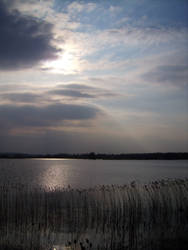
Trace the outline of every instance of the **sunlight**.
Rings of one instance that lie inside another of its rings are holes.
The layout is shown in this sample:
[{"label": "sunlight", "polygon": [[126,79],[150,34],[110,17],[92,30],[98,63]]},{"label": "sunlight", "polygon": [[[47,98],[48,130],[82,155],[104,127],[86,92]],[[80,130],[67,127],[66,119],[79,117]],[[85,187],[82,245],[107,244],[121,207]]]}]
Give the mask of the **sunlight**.
[{"label": "sunlight", "polygon": [[57,60],[51,61],[46,62],[44,65],[44,69],[46,69],[51,72],[54,73],[72,74],[76,73],[79,69],[78,63],[74,55],[68,51],[65,51],[62,56],[60,56]]}]

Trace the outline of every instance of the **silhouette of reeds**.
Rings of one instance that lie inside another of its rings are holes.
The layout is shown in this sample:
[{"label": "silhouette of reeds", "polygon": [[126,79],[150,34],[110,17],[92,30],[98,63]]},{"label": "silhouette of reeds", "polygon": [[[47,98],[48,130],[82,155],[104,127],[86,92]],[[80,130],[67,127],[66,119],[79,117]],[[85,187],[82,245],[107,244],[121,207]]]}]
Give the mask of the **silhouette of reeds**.
[{"label": "silhouette of reeds", "polygon": [[41,188],[32,188],[25,185],[0,185],[0,249],[46,249],[69,249],[73,250],[94,249],[106,249],[110,250],[127,249],[133,250],[134,249],[156,250],[163,249],[187,249],[186,233],[188,228],[188,179],[176,179],[174,180],[163,180],[152,182],[146,185],[140,185],[135,182],[122,186],[114,185],[97,187],[88,189],[56,188],[46,190]]}]

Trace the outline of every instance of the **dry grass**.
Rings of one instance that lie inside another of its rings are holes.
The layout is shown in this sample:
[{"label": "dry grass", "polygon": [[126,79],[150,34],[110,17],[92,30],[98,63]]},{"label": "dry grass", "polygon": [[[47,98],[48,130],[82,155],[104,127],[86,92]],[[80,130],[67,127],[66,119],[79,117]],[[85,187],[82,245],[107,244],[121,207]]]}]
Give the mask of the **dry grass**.
[{"label": "dry grass", "polygon": [[109,186],[104,186],[88,189],[57,188],[46,190],[38,188],[34,189],[27,186],[19,185],[8,185],[0,186],[0,228],[1,232],[0,237],[0,249],[54,249],[72,249],[76,250],[81,249],[106,249],[110,250],[127,249],[142,249],[146,250],[163,249],[172,249],[183,250],[187,248],[186,231],[188,228],[188,179],[178,180],[164,180],[153,182],[147,185],[139,185],[133,182],[128,185],[120,186],[115,185]]}]

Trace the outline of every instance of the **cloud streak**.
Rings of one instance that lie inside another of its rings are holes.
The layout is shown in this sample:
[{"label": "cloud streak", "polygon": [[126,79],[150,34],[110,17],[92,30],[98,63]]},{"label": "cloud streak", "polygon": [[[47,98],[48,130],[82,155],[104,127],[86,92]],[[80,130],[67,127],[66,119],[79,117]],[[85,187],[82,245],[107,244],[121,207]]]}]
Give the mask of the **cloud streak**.
[{"label": "cloud streak", "polygon": [[21,106],[9,105],[0,105],[1,128],[6,128],[10,130],[15,128],[32,127],[55,127],[60,124],[64,121],[68,120],[72,121],[79,120],[85,121],[83,120],[95,119],[97,115],[101,112],[98,108],[84,105],[59,104],[55,104],[42,107],[38,107],[30,105]]},{"label": "cloud streak", "polygon": [[6,94],[1,94],[0,96],[2,100],[6,100],[17,103],[32,103],[38,101],[39,101],[40,95],[29,93],[4,93]]},{"label": "cloud streak", "polygon": [[51,90],[47,94],[54,95],[67,97],[76,98],[81,98],[79,99],[85,98],[89,98],[89,99],[93,98],[97,99],[100,98],[117,97],[117,94],[111,92],[106,89],[100,88],[95,87],[83,84],[67,84],[63,85],[60,85],[55,88],[57,89]]},{"label": "cloud streak", "polygon": [[142,75],[143,79],[144,79],[151,82],[162,84],[169,84],[177,86],[188,86],[188,65],[162,65],[164,66],[159,66],[152,70]]},{"label": "cloud streak", "polygon": [[57,95],[70,97],[79,98],[95,98],[95,96],[90,94],[84,93],[80,91],[68,89],[60,89],[58,90],[54,90],[49,93],[51,93]]}]

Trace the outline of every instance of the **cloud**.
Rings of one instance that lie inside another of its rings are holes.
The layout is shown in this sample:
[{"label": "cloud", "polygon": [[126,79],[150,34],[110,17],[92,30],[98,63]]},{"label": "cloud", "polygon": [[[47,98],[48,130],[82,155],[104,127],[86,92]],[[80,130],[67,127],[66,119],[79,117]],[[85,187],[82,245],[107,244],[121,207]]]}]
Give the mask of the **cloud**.
[{"label": "cloud", "polygon": [[87,74],[122,74],[126,71],[133,68],[132,65],[133,61],[141,59],[143,64],[143,58],[140,57],[152,54],[154,56],[159,53],[164,53],[182,48],[187,49],[188,29],[184,28],[168,27],[170,28],[162,27],[135,27],[127,24],[125,27],[101,30],[97,30],[93,27],[89,32],[77,32],[63,31],[65,39],[63,46],[67,53],[71,55],[73,59],[70,64],[74,73]]},{"label": "cloud", "polygon": [[57,58],[58,49],[52,45],[53,36],[52,31],[53,26],[51,24],[41,20],[28,15],[22,15],[19,11],[15,10],[8,10],[8,6],[7,6],[2,2],[0,2],[0,24],[1,22],[0,31],[0,70],[13,70],[17,69],[30,67],[44,60],[48,60]]},{"label": "cloud", "polygon": [[57,88],[55,90],[51,90],[47,93],[53,95],[53,94],[61,96],[76,98],[93,98],[114,97],[118,95],[115,93],[113,93],[108,90],[101,88],[90,86],[83,84],[76,84],[72,83],[74,84],[58,85]]},{"label": "cloud", "polygon": [[161,65],[163,66],[159,66],[148,72],[142,75],[143,79],[152,82],[162,84],[169,84],[179,86],[184,86],[188,85],[188,65]]},{"label": "cloud", "polygon": [[30,127],[55,127],[65,120],[71,120],[69,121],[80,120],[86,120],[93,119],[101,112],[98,108],[90,106],[83,105],[59,104],[55,104],[42,107],[38,107],[30,105],[21,106],[9,105],[0,105],[1,128],[13,129],[17,128]]},{"label": "cloud", "polygon": [[84,93],[80,92],[82,91],[73,90],[63,89],[58,89],[60,90],[55,90],[50,92],[50,93],[58,95],[73,97],[78,98],[95,98],[95,96],[90,94]]},{"label": "cloud", "polygon": [[175,42],[182,41],[186,42],[188,35],[188,29],[186,28],[182,28],[178,29],[175,27],[166,28],[162,27],[136,27],[128,25],[125,26],[125,27],[117,29],[112,29],[106,30],[103,34],[99,34],[99,36],[103,36],[104,40],[102,41],[109,42],[106,40],[110,39],[108,40],[114,43],[113,44],[123,43],[124,45],[135,46],[145,45],[150,46],[157,45],[170,42]]},{"label": "cloud", "polygon": [[58,85],[56,89],[48,92],[51,94],[59,95],[62,96],[66,96],[76,98],[95,98],[98,96],[95,93],[97,88],[82,84],[68,84],[64,85]]},{"label": "cloud", "polygon": [[14,102],[28,103],[32,103],[39,100],[40,96],[40,95],[29,93],[4,93],[6,94],[1,94],[0,97],[4,100],[8,100]]},{"label": "cloud", "polygon": [[67,8],[70,13],[75,13],[75,12],[79,13],[83,11],[89,12],[93,11],[96,7],[96,4],[94,3],[80,3],[75,1],[73,2],[70,4],[69,4]]},{"label": "cloud", "polygon": [[90,86],[83,84],[70,83],[72,84],[62,85],[66,88],[76,89],[85,90],[94,90],[97,88],[95,87]]}]

